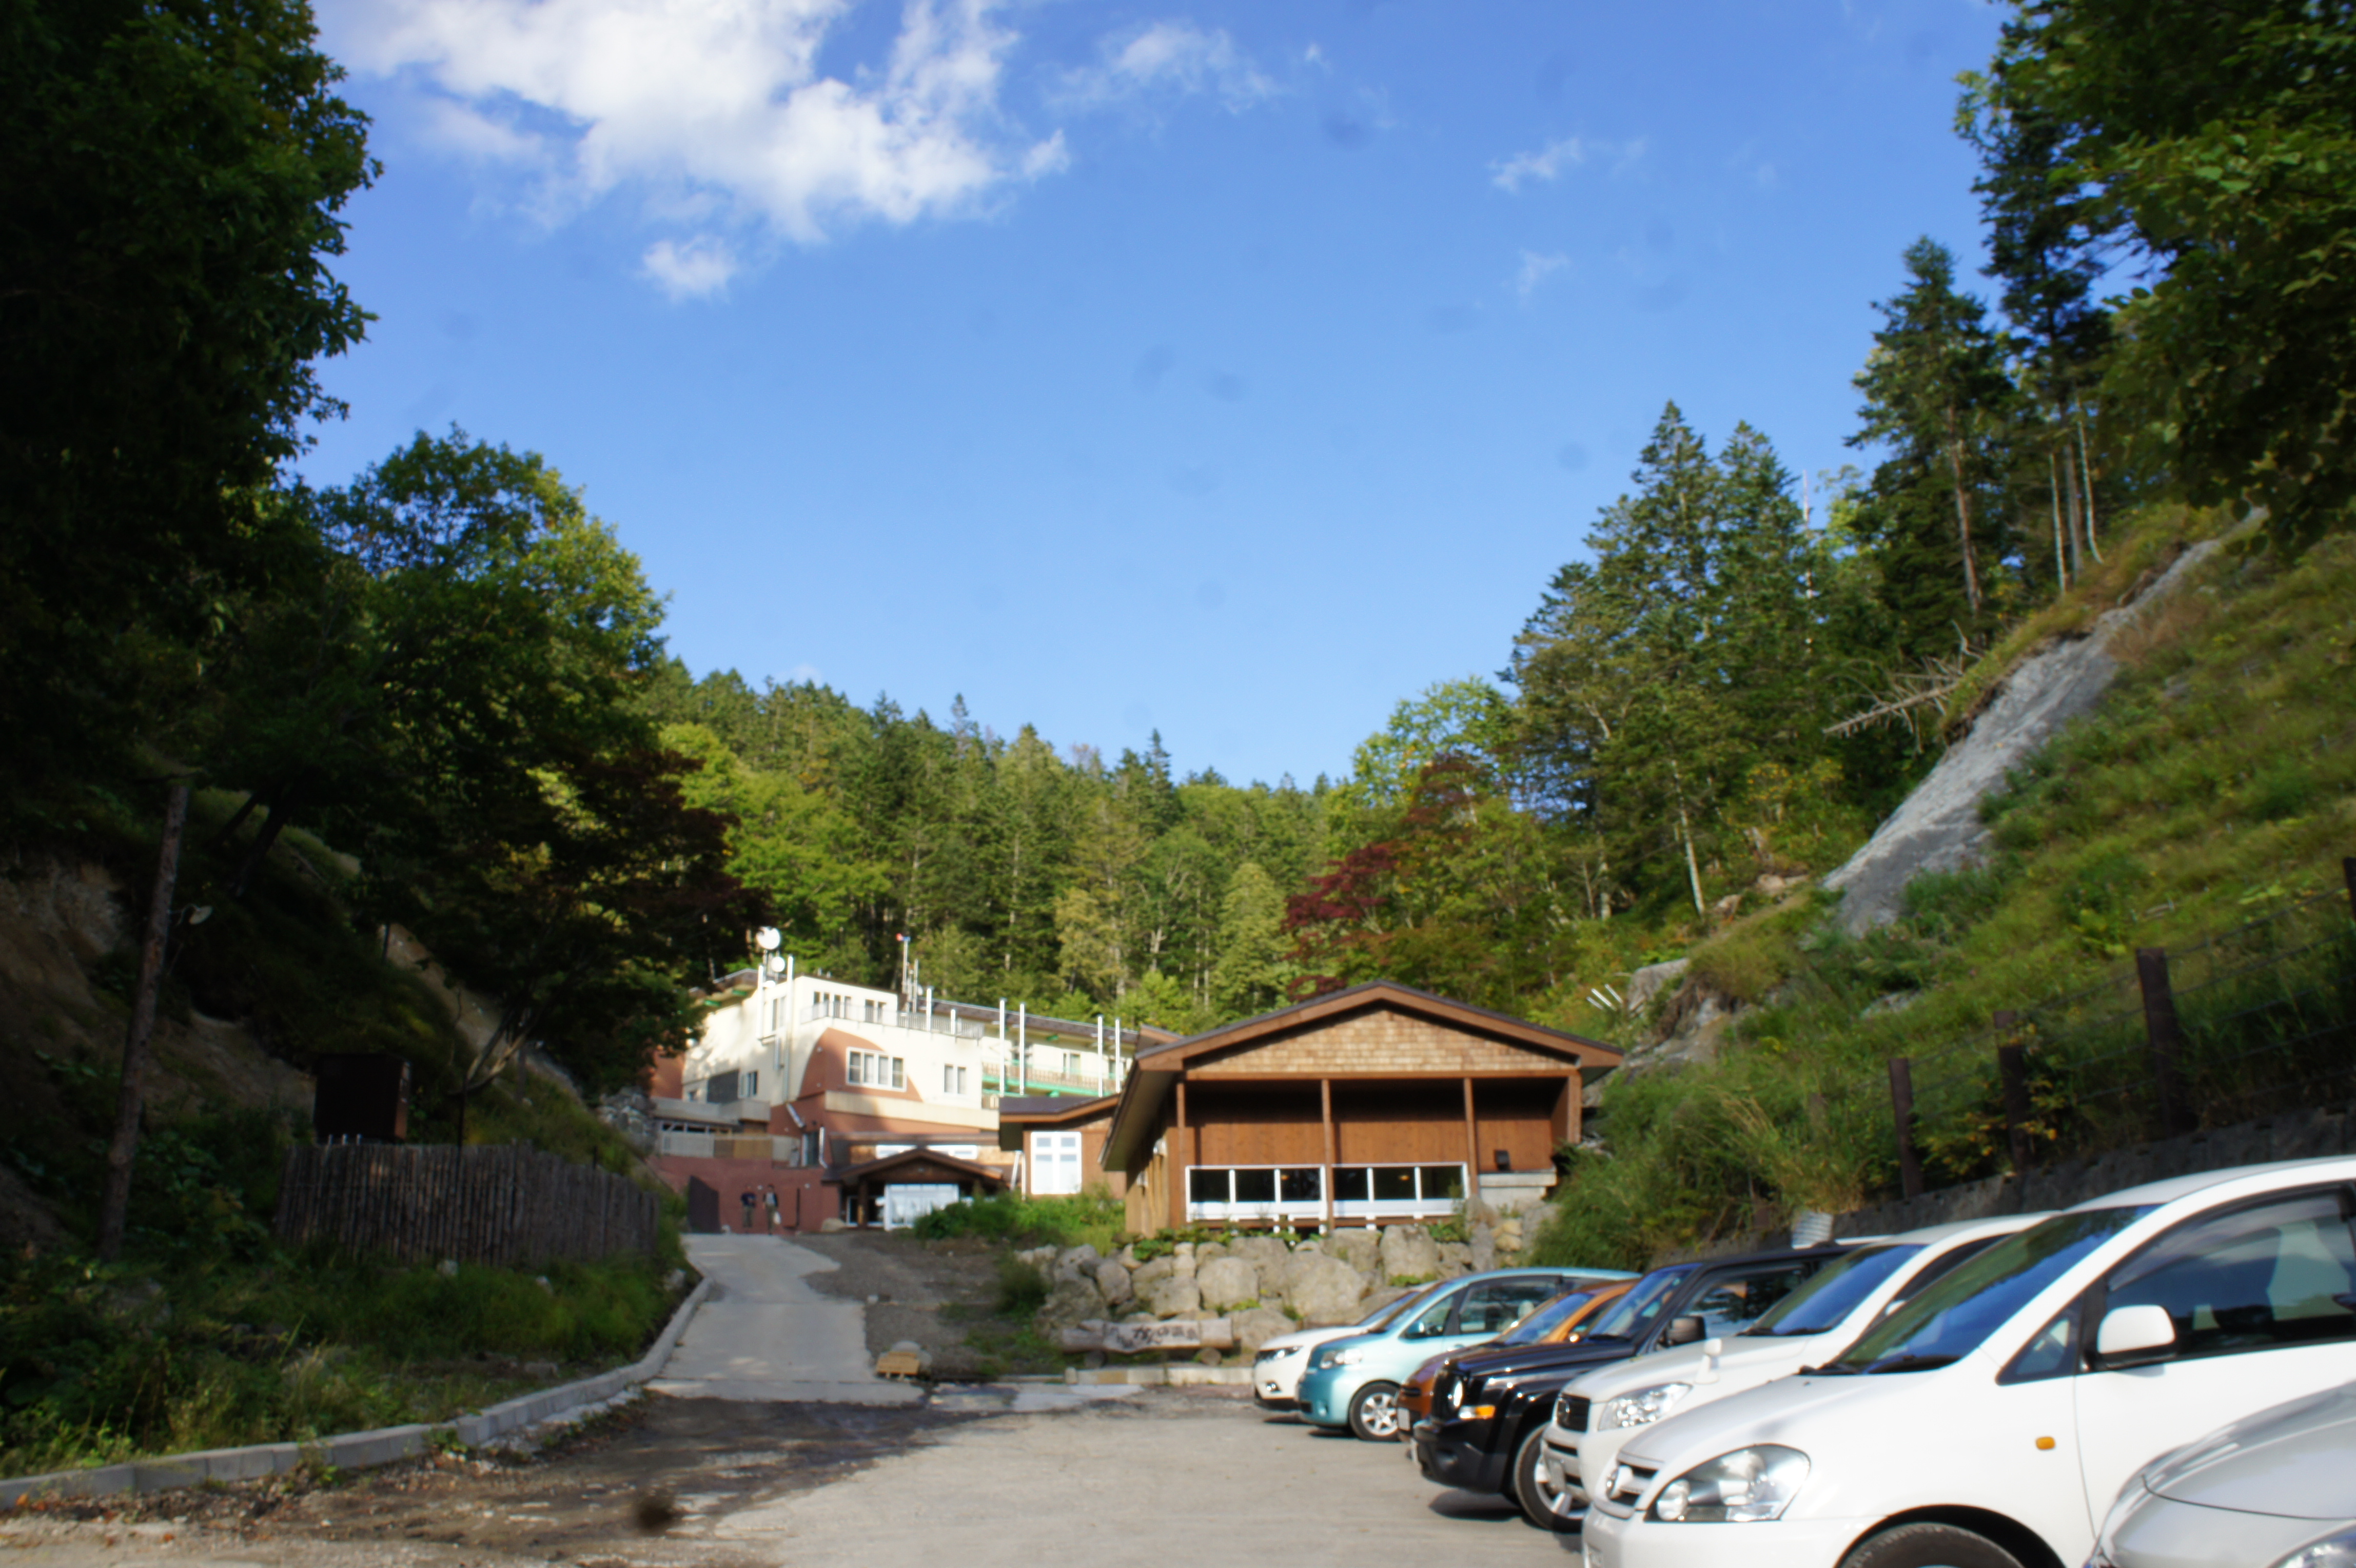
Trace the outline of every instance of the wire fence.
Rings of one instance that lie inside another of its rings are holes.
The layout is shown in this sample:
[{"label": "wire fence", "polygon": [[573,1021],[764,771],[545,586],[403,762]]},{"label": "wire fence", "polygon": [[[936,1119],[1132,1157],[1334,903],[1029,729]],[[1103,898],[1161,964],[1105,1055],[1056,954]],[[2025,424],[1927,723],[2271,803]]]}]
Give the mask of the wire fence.
[{"label": "wire fence", "polygon": [[1898,1161],[1905,1196],[1918,1195],[1930,1170],[1944,1180],[1967,1180],[2009,1165],[2018,1170],[2356,1096],[2356,859],[2344,864],[2350,888],[2298,898],[2181,950],[2143,949],[2088,987],[1996,1012],[1990,1028],[1890,1063],[1890,1084],[1874,1114]]}]

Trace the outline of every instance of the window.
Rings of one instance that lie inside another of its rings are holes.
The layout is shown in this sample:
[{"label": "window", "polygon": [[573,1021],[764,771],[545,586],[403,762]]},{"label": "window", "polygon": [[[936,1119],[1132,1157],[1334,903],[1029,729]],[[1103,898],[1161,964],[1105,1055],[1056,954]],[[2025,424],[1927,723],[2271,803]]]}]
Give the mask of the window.
[{"label": "window", "polygon": [[1335,1201],[1344,1212],[1356,1214],[1382,1211],[1437,1214],[1446,1213],[1464,1191],[1464,1166],[1455,1165],[1426,1166],[1338,1166],[1333,1172]]},{"label": "window", "polygon": [[1809,1264],[1794,1263],[1772,1267],[1719,1280],[1686,1308],[1686,1315],[1700,1316],[1704,1322],[1706,1337],[1725,1337],[1740,1333],[1787,1295],[1813,1272]]},{"label": "window", "polygon": [[1486,1282],[1473,1285],[1459,1298],[1462,1303],[1456,1333],[1494,1335],[1502,1333],[1559,1289],[1559,1282],[1552,1276],[1532,1276]]},{"label": "window", "polygon": [[886,1056],[878,1053],[854,1050],[848,1053],[848,1081],[854,1086],[905,1088],[905,1058]]},{"label": "window", "polygon": [[1066,1050],[1063,1054],[1064,1065],[1063,1073],[1066,1078],[1076,1079],[1080,1076],[1080,1058],[1078,1052]]},{"label": "window", "polygon": [[753,1098],[757,1096],[758,1089],[758,1075],[756,1071],[747,1071],[742,1074],[741,1095],[744,1098]]},{"label": "window", "polygon": [[942,1090],[945,1095],[963,1096],[967,1091],[968,1079],[968,1069],[963,1067],[945,1064],[943,1068]]},{"label": "window", "polygon": [[2356,1337],[2356,1252],[2337,1191],[2306,1194],[2193,1220],[2170,1232],[2113,1274],[2104,1312],[2139,1304],[2164,1306],[2176,1328],[2176,1358],[2195,1358]]},{"label": "window", "polygon": [[1031,1134],[1033,1166],[1031,1180],[1033,1193],[1042,1196],[1076,1194],[1081,1190],[1081,1133],[1040,1132]]}]

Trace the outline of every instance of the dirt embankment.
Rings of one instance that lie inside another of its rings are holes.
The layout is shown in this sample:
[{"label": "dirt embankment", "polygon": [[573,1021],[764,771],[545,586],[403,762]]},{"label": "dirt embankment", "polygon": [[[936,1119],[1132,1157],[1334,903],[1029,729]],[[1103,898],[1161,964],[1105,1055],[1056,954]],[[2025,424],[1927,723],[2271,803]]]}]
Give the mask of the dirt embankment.
[{"label": "dirt embankment", "polygon": [[976,1378],[1007,1368],[991,1365],[992,1353],[971,1345],[977,1328],[991,1326],[999,1285],[999,1259],[1004,1250],[977,1240],[958,1240],[926,1244],[904,1234],[871,1230],[797,1236],[796,1242],[837,1262],[838,1269],[808,1275],[808,1283],[827,1295],[866,1303],[865,1327],[870,1354],[879,1355],[903,1341],[912,1341],[933,1352],[932,1376],[948,1379]]}]

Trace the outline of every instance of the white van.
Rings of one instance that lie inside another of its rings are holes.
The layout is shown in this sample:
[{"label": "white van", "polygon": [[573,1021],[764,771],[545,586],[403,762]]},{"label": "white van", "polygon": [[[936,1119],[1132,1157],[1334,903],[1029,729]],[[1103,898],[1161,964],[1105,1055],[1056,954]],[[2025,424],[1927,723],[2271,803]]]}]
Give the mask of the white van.
[{"label": "white van", "polygon": [[2127,1190],[2071,1209],[1988,1248],[1879,1323],[1823,1368],[1675,1415],[1632,1438],[1594,1495],[1581,1540],[1587,1568],[1686,1568],[1739,1563],[1749,1568],[2023,1568],[2084,1563],[2101,1514],[2140,1466],[2222,1423],[2356,1376],[2356,1156],[2209,1172]]},{"label": "white van", "polygon": [[1555,1401],[1552,1422],[1545,1431],[1539,1462],[1546,1495],[1558,1524],[1572,1524],[1586,1509],[1582,1477],[1608,1475],[1622,1445],[1640,1431],[1671,1413],[1738,1394],[1791,1374],[1844,1348],[1892,1305],[1912,1297],[2001,1237],[2022,1230],[2048,1217],[2034,1213],[1922,1228],[1861,1246],[1813,1276],[1740,1334],[1611,1364],[1569,1383]]}]

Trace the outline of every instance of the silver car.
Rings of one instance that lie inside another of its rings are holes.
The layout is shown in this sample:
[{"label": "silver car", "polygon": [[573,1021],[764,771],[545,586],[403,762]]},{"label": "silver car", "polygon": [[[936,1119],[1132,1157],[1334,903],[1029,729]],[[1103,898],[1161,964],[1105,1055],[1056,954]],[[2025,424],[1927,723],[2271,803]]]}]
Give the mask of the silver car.
[{"label": "silver car", "polygon": [[2263,1410],[2157,1460],[2125,1486],[2100,1534],[2087,1568],[2356,1568],[2356,1382]]}]

